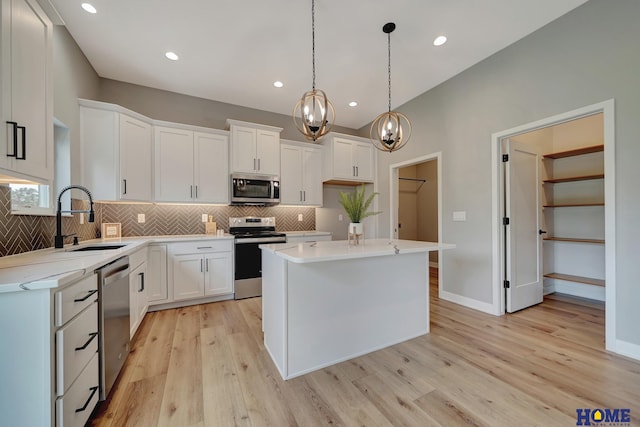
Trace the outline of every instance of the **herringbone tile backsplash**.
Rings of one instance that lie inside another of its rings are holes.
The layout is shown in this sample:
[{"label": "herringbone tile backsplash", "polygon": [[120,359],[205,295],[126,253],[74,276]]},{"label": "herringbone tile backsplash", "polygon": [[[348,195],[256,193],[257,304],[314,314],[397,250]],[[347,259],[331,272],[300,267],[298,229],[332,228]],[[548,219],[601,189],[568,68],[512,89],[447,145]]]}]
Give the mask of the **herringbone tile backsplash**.
[{"label": "herringbone tile backsplash", "polygon": [[[292,231],[315,230],[315,208],[293,207],[248,207],[226,206],[141,204],[95,203],[95,223],[79,224],[79,214],[63,218],[63,234],[76,233],[81,241],[99,237],[101,223],[121,223],[122,237],[138,236],[204,234],[205,226],[201,221],[201,214],[212,215],[218,226],[228,232],[228,218],[246,216],[275,217],[278,231]],[[0,257],[53,246],[53,238],[55,234],[55,216],[11,215],[10,187],[0,185]],[[73,200],[73,209],[87,209],[88,202]],[[145,223],[137,223],[138,214],[145,214]],[[303,221],[298,221],[298,214],[303,214]]]}]

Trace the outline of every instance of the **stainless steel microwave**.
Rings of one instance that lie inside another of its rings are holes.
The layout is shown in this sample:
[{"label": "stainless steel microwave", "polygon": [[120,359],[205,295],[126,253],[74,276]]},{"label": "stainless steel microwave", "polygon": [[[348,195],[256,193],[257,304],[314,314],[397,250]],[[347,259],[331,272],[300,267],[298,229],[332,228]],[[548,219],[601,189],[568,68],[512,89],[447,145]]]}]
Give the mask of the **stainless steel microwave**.
[{"label": "stainless steel microwave", "polygon": [[280,203],[280,185],[278,176],[266,175],[242,174],[231,174],[231,204],[236,205],[273,205]]}]

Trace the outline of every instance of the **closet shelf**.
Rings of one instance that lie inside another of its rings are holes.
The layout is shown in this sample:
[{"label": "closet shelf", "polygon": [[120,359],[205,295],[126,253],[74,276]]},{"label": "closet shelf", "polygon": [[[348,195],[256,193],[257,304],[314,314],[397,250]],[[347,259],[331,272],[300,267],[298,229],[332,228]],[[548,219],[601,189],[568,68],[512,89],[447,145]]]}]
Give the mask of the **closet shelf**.
[{"label": "closet shelf", "polygon": [[550,273],[543,276],[549,278],[556,279],[573,282],[587,284],[591,285],[605,287],[605,280],[592,278],[588,277],[571,275],[558,273]]},{"label": "closet shelf", "polygon": [[598,174],[594,175],[590,175],[562,178],[544,180],[543,183],[548,183],[553,184],[569,182],[582,181],[593,180],[604,179],[604,174]]},{"label": "closet shelf", "polygon": [[585,147],[582,148],[560,152],[552,153],[547,154],[543,156],[543,159],[556,159],[577,156],[604,151],[604,145],[597,145],[593,146]]},{"label": "closet shelf", "polygon": [[578,207],[599,206],[604,206],[604,203],[585,203],[583,204],[563,204],[545,205],[542,207],[547,208],[551,208],[570,207]]},{"label": "closet shelf", "polygon": [[551,237],[547,237],[542,240],[549,241],[571,242],[580,243],[585,243],[602,244],[606,243],[604,239],[591,239],[573,238]]}]

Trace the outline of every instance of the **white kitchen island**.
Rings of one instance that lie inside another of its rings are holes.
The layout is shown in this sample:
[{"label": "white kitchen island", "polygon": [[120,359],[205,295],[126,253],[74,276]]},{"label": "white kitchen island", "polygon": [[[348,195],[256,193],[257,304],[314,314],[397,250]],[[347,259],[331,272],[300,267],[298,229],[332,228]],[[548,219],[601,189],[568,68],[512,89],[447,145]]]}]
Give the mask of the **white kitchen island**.
[{"label": "white kitchen island", "polygon": [[452,244],[382,239],[373,239],[352,247],[345,241],[327,241],[312,243],[262,245],[263,311],[263,325],[265,346],[283,378],[288,379],[422,335],[429,333],[429,289],[428,252],[454,248]]}]

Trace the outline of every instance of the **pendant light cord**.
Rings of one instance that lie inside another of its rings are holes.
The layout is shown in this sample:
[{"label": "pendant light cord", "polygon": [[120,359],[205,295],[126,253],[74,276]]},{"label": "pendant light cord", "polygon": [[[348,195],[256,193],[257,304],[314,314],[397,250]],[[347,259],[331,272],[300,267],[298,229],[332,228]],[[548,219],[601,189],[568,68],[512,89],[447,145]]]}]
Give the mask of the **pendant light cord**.
[{"label": "pendant light cord", "polygon": [[315,90],[316,86],[316,81],[315,60],[315,2],[316,1],[312,0],[312,89]]},{"label": "pendant light cord", "polygon": [[387,33],[388,39],[388,111],[391,112],[391,58],[390,37],[390,33],[391,32]]}]

